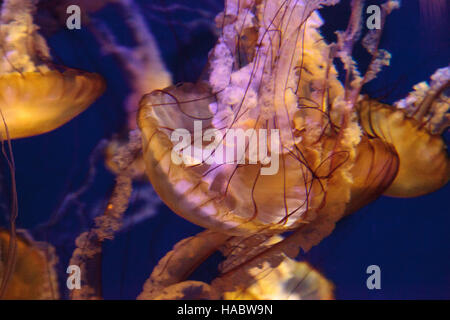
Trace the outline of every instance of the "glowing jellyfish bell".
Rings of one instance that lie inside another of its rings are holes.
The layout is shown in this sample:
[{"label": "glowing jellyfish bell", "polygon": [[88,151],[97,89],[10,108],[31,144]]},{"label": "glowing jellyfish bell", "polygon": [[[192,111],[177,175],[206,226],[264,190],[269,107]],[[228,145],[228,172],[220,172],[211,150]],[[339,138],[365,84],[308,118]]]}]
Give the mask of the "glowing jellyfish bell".
[{"label": "glowing jellyfish bell", "polygon": [[[17,248],[15,268],[5,293],[2,299],[58,299],[59,295],[57,276],[55,268],[57,261],[54,248],[46,243],[34,241],[26,231],[21,230],[17,238]],[[0,281],[3,277],[6,263],[10,236],[8,230],[0,229]]]},{"label": "glowing jellyfish bell", "polygon": [[100,75],[72,69],[67,69],[62,72],[51,66],[51,56],[45,40],[38,32],[38,27],[33,24],[33,16],[37,0],[5,0],[2,5],[0,20],[0,36],[1,46],[0,69],[0,108],[4,122],[0,126],[1,139],[9,138],[13,139],[34,136],[54,130],[71,120],[83,111],[99,97],[105,89],[105,83]]}]

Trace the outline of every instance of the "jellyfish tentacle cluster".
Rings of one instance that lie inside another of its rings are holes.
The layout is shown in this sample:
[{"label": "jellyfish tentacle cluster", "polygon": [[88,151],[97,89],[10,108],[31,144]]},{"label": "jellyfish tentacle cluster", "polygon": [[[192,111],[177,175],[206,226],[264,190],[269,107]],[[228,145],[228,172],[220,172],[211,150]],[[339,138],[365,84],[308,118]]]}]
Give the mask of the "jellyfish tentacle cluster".
[{"label": "jellyfish tentacle cluster", "polygon": [[120,148],[114,158],[119,171],[116,177],[114,190],[102,215],[95,218],[95,226],[88,231],[81,233],[75,241],[76,245],[69,264],[79,266],[83,273],[95,278],[84,277],[82,283],[82,289],[74,291],[72,291],[72,299],[101,299],[101,290],[98,279],[88,270],[99,270],[101,263],[102,243],[107,239],[112,240],[117,232],[121,228],[123,220],[123,216],[129,204],[132,190],[132,181],[134,169],[132,165],[139,154],[141,146],[140,143],[141,138],[139,132],[135,130],[130,132],[130,140],[128,144]]}]

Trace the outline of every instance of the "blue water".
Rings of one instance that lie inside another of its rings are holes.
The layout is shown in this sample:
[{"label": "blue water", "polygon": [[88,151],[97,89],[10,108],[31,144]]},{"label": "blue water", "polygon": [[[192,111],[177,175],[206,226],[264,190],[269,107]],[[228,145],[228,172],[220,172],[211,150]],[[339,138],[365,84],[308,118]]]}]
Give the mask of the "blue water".
[{"label": "blue water", "polygon": [[[396,199],[383,197],[338,223],[333,234],[301,258],[309,262],[335,284],[337,299],[450,299],[450,211],[446,202],[449,198],[450,185],[432,194],[414,199]],[[63,127],[46,135],[14,141],[13,146],[16,163],[19,204],[19,227],[31,230],[48,219],[57,209],[66,195],[80,187],[86,179],[90,154],[101,139],[124,133],[126,120],[122,105],[129,90],[124,75],[114,57],[101,55],[95,40],[86,27],[78,31],[60,30],[47,38],[54,54],[65,65],[99,73],[107,80],[108,88],[104,95],[84,113]],[[201,230],[161,205],[157,215],[119,235],[112,241],[105,242],[103,256],[103,293],[105,298],[136,298],[144,282],[157,262],[176,242]],[[367,93],[382,97],[388,103],[405,96],[414,84],[427,79],[437,68],[447,66],[450,55],[448,31],[440,35],[420,23],[418,1],[403,2],[403,7],[389,17],[381,46],[389,50],[393,55],[391,66],[366,88]],[[201,26],[191,30],[179,25],[168,25],[169,19],[191,21],[195,13],[180,15],[159,15],[160,21],[148,16],[148,22],[156,36],[166,63],[177,81],[193,81],[200,75],[209,50],[214,43],[214,38],[208,28]],[[73,239],[91,223],[90,215],[95,205],[100,205],[109,195],[113,186],[113,177],[104,167],[101,160],[96,163],[97,172],[94,184],[80,200],[86,207],[72,206],[55,226],[34,234],[41,240],[47,240],[54,244],[60,257],[59,269],[62,277],[74,246]],[[95,15],[108,23],[123,43],[133,45],[118,10],[107,8]],[[328,37],[332,37],[332,30],[345,28],[348,13],[347,0],[344,5],[322,11],[330,27],[323,28]],[[381,290],[368,290],[366,286],[366,267],[373,264],[381,267]],[[216,275],[215,266],[220,257],[216,254],[192,278],[209,281]],[[211,12],[218,12],[221,6],[210,1],[187,2],[192,6],[197,6]],[[180,1],[155,1],[139,1],[143,11],[148,4],[155,3],[162,5]],[[3,203],[9,199],[5,186],[9,182],[5,177],[2,182]],[[441,30],[449,30],[446,24]]]}]

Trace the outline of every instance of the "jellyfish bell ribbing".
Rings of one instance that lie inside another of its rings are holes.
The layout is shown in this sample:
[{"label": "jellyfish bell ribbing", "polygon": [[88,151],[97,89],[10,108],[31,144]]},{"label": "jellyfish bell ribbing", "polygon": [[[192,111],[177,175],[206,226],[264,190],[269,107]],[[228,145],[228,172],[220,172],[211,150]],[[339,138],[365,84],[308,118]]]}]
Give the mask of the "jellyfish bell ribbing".
[{"label": "jellyfish bell ribbing", "polygon": [[71,69],[61,72],[50,65],[51,56],[45,40],[38,32],[38,27],[32,23],[37,1],[33,0],[5,0],[2,5],[0,21],[0,39],[2,46],[2,56],[0,60],[0,108],[3,120],[0,129],[1,140],[9,138],[14,139],[39,135],[53,130],[68,122],[82,112],[100,96],[105,89],[105,83],[102,77],[97,74]]},{"label": "jellyfish bell ribbing", "polygon": [[430,193],[439,189],[446,185],[450,178],[450,162],[446,144],[441,135],[450,125],[450,98],[446,92],[450,85],[450,67],[446,67],[437,70],[431,77],[430,84],[422,82],[415,86],[415,90],[404,99],[398,101],[394,107],[366,98],[358,104],[358,110],[361,126],[370,137],[380,138],[394,147],[399,159],[399,165],[398,172],[393,181],[383,193],[388,196],[401,197],[415,197]]}]

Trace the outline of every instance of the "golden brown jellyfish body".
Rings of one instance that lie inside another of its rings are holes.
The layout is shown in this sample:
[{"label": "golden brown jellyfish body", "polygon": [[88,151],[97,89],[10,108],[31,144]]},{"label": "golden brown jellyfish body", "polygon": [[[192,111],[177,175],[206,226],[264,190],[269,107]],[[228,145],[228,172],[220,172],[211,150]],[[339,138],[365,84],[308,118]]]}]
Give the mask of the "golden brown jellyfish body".
[{"label": "golden brown jellyfish body", "polygon": [[[300,262],[283,256],[281,263],[275,267],[271,267],[269,262],[264,262],[261,266],[249,269],[249,273],[255,280],[248,286],[243,285],[239,286],[233,291],[226,291],[222,293],[224,300],[330,300],[334,299],[334,285],[306,262]],[[274,236],[267,241],[264,245],[269,246],[282,241],[282,236]]]},{"label": "golden brown jellyfish body", "polygon": [[[45,243],[39,242],[35,242],[26,232],[21,231],[17,239],[16,261],[14,271],[12,275],[2,299],[30,299],[34,300],[45,299],[58,299],[59,295],[57,278],[55,268],[57,261],[53,247]],[[0,228],[0,279],[3,278],[6,265],[9,239],[9,232]]]},{"label": "golden brown jellyfish body", "polygon": [[359,104],[360,125],[370,137],[378,137],[383,141],[392,145],[395,149],[399,164],[398,171],[393,181],[383,193],[390,196],[403,197],[413,197],[423,195],[438,190],[448,182],[450,177],[450,164],[445,143],[440,134],[434,134],[425,128],[421,120],[409,118],[405,112],[372,100],[367,100]]},{"label": "golden brown jellyfish body", "polygon": [[[381,32],[371,32],[362,43],[374,58],[366,74],[361,77],[351,56],[351,50],[360,33],[362,2],[354,0],[348,30],[338,34],[338,44],[327,44],[318,31],[323,22],[316,10],[322,5],[335,5],[338,1],[229,1],[216,21],[222,32],[209,57],[209,79],[195,84],[183,84],[155,91],[142,99],[137,121],[143,135],[143,150],[147,174],[160,197],[174,212],[203,227],[233,236],[269,235],[297,229],[296,237],[288,237],[283,243],[292,242],[306,250],[329,234],[338,220],[362,207],[382,194],[397,196],[415,196],[435,191],[449,181],[449,160],[444,142],[440,135],[448,125],[448,98],[444,95],[450,79],[447,67],[433,75],[431,85],[418,91],[395,108],[378,103],[360,95],[361,87],[376,76],[382,67],[389,64],[389,53],[377,48]],[[271,174],[263,174],[272,164],[265,158],[253,159],[251,153],[252,135],[261,130],[277,130],[276,142],[267,134],[265,148],[270,159],[279,158],[279,170]],[[347,73],[345,85],[339,82],[333,62],[334,58],[340,58]],[[245,155],[239,158],[237,137],[226,138],[239,130],[245,133]],[[383,6],[383,18],[399,5],[396,1],[387,1]],[[178,144],[180,130],[189,134],[189,142]],[[203,133],[213,129],[221,134],[195,135],[199,125]],[[222,154],[229,149],[236,150],[229,159]]]},{"label": "golden brown jellyfish body", "polygon": [[235,291],[229,292],[224,292],[223,297],[224,300],[334,300],[333,285],[317,271],[305,262],[298,262],[292,259],[286,258],[277,268],[270,268],[268,263],[261,268],[250,269],[250,273],[257,281],[252,285],[239,288]]},{"label": "golden brown jellyfish body", "polygon": [[44,38],[38,33],[38,27],[33,24],[36,1],[32,0],[3,0],[0,22],[1,26],[0,37],[2,55],[0,63],[0,108],[2,115],[2,124],[0,128],[1,140],[9,138],[13,139],[39,135],[53,130],[63,125],[78,115],[94,102],[103,92],[105,88],[104,80],[97,74],[71,69],[62,72],[50,64],[51,59],[49,51]]},{"label": "golden brown jellyfish body", "polygon": [[[81,72],[77,70],[68,70],[63,72],[55,71],[47,71],[42,73],[30,72],[9,74],[0,76],[0,102],[2,113],[8,129],[9,135],[13,139],[34,136],[53,131],[71,120],[82,112],[93,103],[104,90],[104,84],[102,78],[98,75],[93,73]],[[0,133],[4,140],[7,136],[5,127],[3,124]]]}]

